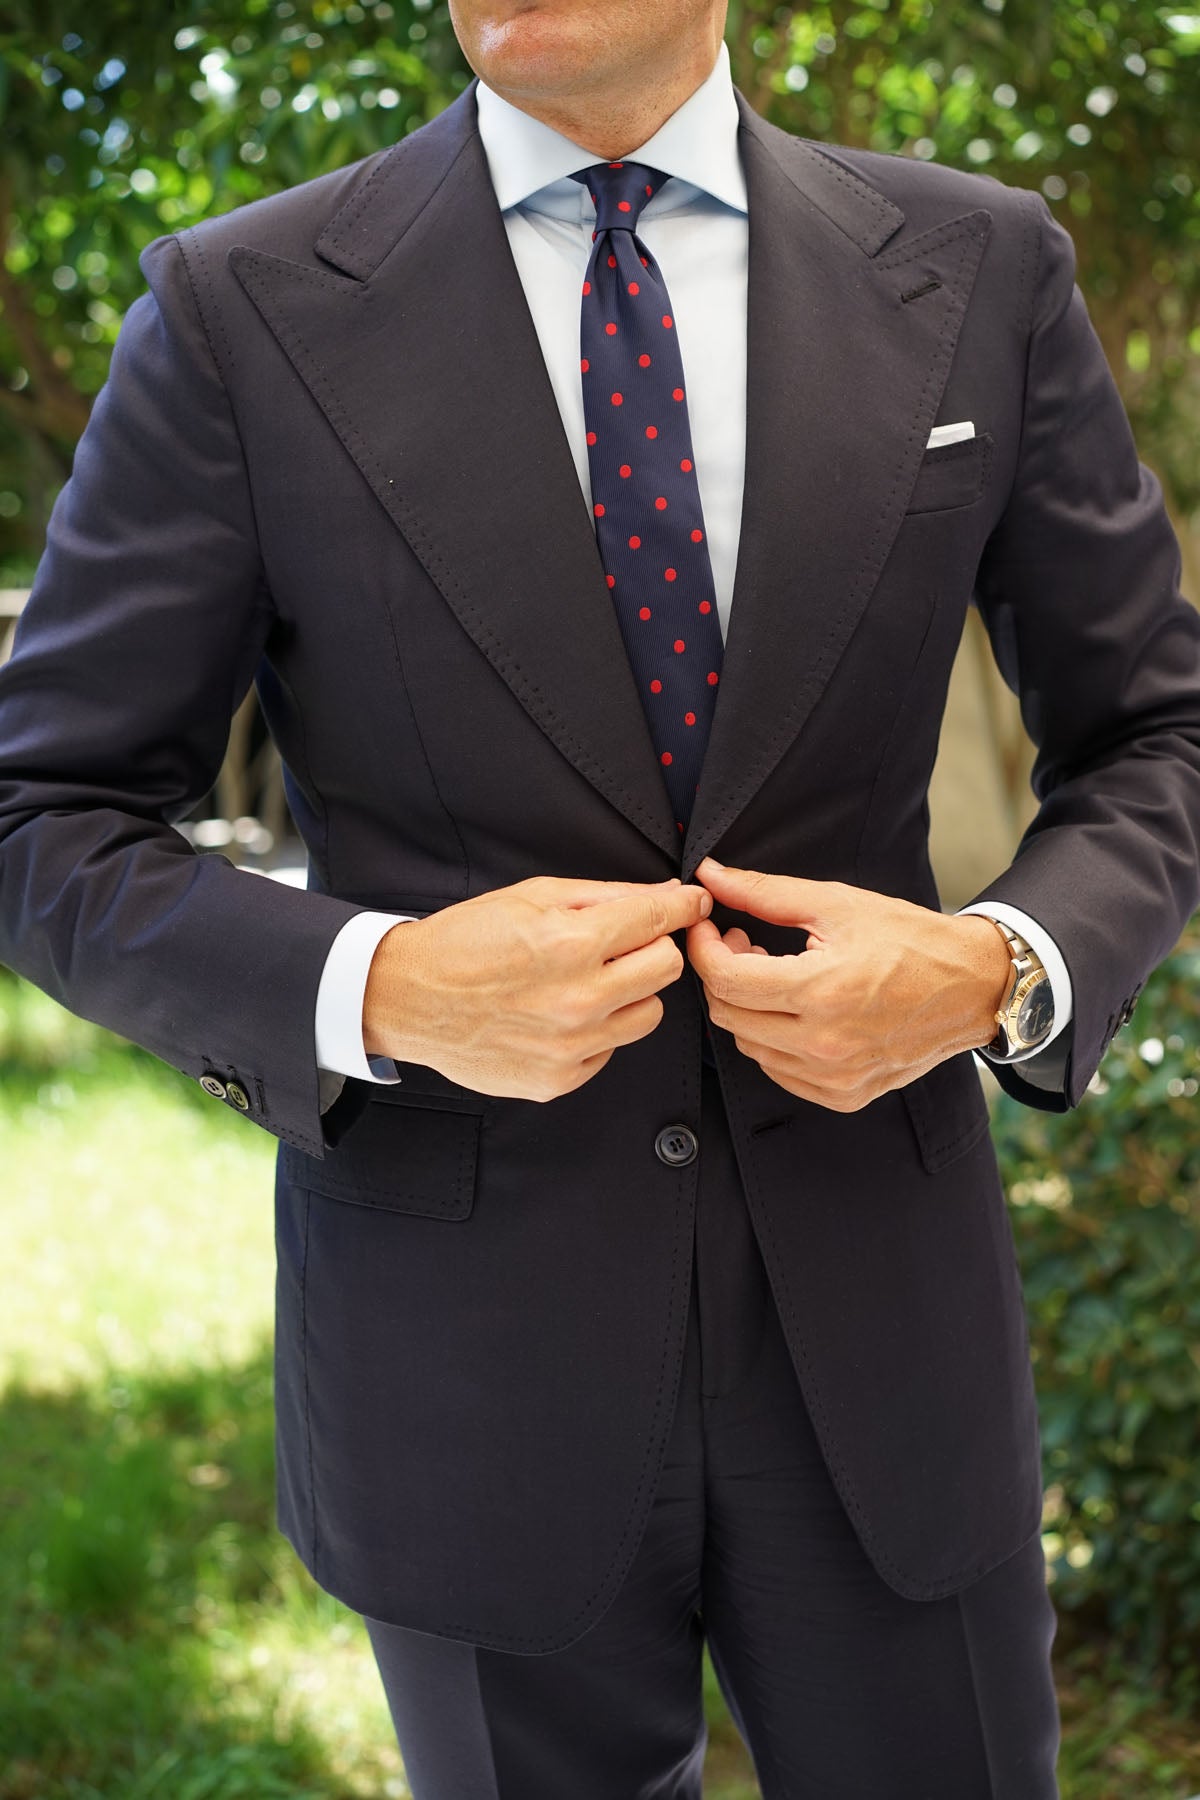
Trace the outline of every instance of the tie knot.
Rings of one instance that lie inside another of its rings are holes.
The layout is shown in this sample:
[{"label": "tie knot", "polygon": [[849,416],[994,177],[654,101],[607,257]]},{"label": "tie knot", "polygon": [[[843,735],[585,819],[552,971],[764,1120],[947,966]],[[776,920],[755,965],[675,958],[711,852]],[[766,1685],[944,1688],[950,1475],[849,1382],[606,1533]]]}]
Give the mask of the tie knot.
[{"label": "tie knot", "polygon": [[596,163],[570,177],[586,186],[596,205],[596,233],[614,229],[635,230],[642,209],[651,196],[658,191],[670,177],[659,170],[633,162]]}]

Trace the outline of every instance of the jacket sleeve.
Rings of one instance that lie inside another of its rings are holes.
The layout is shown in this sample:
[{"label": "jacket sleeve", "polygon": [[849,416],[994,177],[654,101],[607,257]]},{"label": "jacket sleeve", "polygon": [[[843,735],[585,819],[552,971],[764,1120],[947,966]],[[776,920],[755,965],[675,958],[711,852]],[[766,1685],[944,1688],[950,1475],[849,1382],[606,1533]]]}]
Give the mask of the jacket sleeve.
[{"label": "jacket sleeve", "polygon": [[1147,974],[1170,952],[1200,898],[1200,616],[1180,592],[1180,556],[1155,476],[1140,464],[1124,409],[1077,285],[1072,240],[1034,194],[1039,247],[1028,355],[1023,430],[1009,503],[984,552],[975,596],[1003,677],[1020,697],[1023,719],[1037,750],[1031,782],[1040,805],[1009,867],[974,899],[1018,905],[1050,932],[1066,960],[1075,1003],[1072,1025],[1042,1056],[994,1072],[1010,1095],[1044,1109],[1062,1111],[1079,1102],[1114,1032],[1127,1020]]},{"label": "jacket sleeve", "polygon": [[313,1030],[318,986],[330,944],[358,907],[237,870],[222,856],[196,854],[173,825],[212,787],[224,753],[232,714],[248,689],[274,623],[237,429],[175,236],[151,242],[139,261],[150,288],[130,306],[68,479],[53,508],[44,549],[9,662],[0,672],[0,959],[73,1010],[141,1044],[283,1139],[319,1157],[324,1146]]}]

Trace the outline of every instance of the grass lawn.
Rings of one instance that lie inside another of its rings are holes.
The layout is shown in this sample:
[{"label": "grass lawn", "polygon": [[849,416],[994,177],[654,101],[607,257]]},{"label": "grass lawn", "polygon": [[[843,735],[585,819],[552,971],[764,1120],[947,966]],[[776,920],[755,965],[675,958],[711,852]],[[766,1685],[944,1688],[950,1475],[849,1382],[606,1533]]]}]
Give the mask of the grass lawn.
[{"label": "grass lawn", "polygon": [[[315,1587],[273,1525],[271,1365],[273,1139],[206,1098],[179,1075],[71,1020],[42,996],[0,980],[0,1160],[6,1257],[0,1325],[0,1791],[0,1800],[370,1800],[409,1793],[365,1636],[356,1617]],[[1125,1686],[1100,1646],[1068,1641],[1065,1619],[1056,1646],[1064,1724],[1062,1800],[1181,1800],[1200,1792],[1200,1734],[1194,1724],[1167,1717],[1152,1695]],[[710,1733],[705,1800],[752,1800],[759,1790],[705,1660]]]}]

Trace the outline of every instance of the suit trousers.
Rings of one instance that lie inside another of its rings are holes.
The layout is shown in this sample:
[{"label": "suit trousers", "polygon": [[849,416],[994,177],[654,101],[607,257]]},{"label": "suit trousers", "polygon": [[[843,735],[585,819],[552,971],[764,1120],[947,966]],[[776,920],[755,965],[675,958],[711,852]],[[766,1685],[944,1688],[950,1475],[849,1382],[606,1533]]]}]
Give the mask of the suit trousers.
[{"label": "suit trousers", "polygon": [[672,1429],[644,1537],[611,1606],[577,1641],[551,1654],[514,1654],[366,1619],[414,1800],[700,1800],[706,1735],[701,1689],[703,1644],[769,1800],[1055,1800],[1060,1723],[1049,1657],[1056,1625],[1038,1533],[1002,1564],[948,1598],[915,1602],[892,1591],[869,1563],[829,1475],[801,1394],[747,1210],[716,1071],[704,1069],[695,1250],[685,1354]]}]

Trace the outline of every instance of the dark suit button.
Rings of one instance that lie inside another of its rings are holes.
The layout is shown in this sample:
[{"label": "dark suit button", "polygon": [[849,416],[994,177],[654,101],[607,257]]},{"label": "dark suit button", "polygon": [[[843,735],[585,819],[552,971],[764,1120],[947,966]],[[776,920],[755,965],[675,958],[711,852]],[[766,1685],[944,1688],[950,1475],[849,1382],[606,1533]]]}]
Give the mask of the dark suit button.
[{"label": "dark suit button", "polygon": [[204,1091],[215,1098],[223,1100],[227,1097],[227,1089],[225,1083],[213,1073],[209,1072],[202,1075],[199,1079],[200,1084]]},{"label": "dark suit button", "polygon": [[670,1166],[684,1166],[694,1161],[698,1154],[698,1143],[695,1133],[689,1128],[680,1124],[673,1124],[662,1129],[657,1135],[655,1142],[655,1152],[662,1162]]},{"label": "dark suit button", "polygon": [[247,1112],[250,1108],[250,1100],[244,1087],[236,1081],[230,1081],[226,1088],[226,1094],[229,1101],[240,1111]]}]

